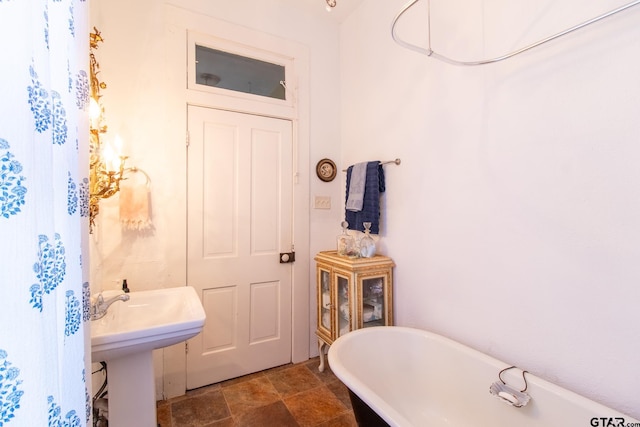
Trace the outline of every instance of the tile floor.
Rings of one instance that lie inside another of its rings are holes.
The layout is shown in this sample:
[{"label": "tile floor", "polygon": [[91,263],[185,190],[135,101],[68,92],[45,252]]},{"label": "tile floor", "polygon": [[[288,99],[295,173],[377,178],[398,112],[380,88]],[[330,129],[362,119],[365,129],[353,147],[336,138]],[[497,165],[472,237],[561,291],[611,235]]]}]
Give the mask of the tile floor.
[{"label": "tile floor", "polygon": [[318,370],[319,359],[315,358],[303,363],[286,365],[190,391],[185,395],[157,403],[157,420],[160,427],[322,427],[356,427],[357,425],[352,411],[347,389],[328,367],[321,374]]}]

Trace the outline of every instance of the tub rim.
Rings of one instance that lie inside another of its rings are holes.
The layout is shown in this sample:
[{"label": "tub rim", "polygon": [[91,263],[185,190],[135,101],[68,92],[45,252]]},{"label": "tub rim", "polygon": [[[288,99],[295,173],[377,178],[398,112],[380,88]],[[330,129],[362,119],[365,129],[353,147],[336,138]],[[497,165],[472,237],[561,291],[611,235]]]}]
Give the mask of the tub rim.
[{"label": "tub rim", "polygon": [[[415,327],[389,325],[369,327],[352,331],[336,339],[329,348],[328,355],[329,366],[333,373],[354,393],[388,423],[392,426],[398,426],[413,425],[410,421],[388,404],[376,393],[349,371],[339,360],[341,352],[352,351],[346,346],[351,345],[350,341],[360,335],[375,334],[383,331],[406,335],[419,336],[432,340],[442,344],[451,346],[458,351],[471,354],[487,363],[496,367],[497,371],[510,365],[490,355],[432,331]],[[579,404],[587,404],[593,411],[624,417],[626,422],[639,422],[635,418],[587,397],[530,373],[527,373],[527,381],[530,387],[539,387],[568,401]]]}]

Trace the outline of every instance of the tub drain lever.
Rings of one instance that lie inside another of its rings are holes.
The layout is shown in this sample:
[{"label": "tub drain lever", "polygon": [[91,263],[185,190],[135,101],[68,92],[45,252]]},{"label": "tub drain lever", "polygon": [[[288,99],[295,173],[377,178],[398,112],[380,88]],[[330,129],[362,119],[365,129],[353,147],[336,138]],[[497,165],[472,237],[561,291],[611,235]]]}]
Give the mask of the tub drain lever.
[{"label": "tub drain lever", "polygon": [[526,390],[528,386],[525,375],[526,371],[522,371],[522,375],[524,382],[524,389],[519,390],[509,385],[503,380],[501,375],[506,371],[517,367],[511,366],[500,371],[498,376],[500,381],[491,384],[489,391],[491,394],[499,398],[503,402],[518,408],[526,405],[529,401],[530,397]]}]

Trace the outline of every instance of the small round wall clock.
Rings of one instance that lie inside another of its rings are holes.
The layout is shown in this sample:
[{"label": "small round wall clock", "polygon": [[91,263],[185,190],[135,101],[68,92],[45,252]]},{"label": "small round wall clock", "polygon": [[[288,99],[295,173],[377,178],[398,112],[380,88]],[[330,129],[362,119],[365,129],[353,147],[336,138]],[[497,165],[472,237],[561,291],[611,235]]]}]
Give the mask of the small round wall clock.
[{"label": "small round wall clock", "polygon": [[335,163],[331,160],[326,158],[319,161],[316,167],[316,172],[319,179],[325,182],[330,182],[336,177],[337,171]]}]

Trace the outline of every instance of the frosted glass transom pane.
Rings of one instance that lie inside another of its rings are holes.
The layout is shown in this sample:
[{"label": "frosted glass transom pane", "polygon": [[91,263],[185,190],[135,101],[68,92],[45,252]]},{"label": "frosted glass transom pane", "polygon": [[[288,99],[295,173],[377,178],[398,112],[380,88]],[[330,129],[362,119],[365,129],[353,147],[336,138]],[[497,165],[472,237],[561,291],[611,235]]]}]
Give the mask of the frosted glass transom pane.
[{"label": "frosted glass transom pane", "polygon": [[284,66],[214,49],[196,44],[196,83],[219,88],[284,100],[287,98],[284,88],[280,82],[285,80],[285,70]]}]

